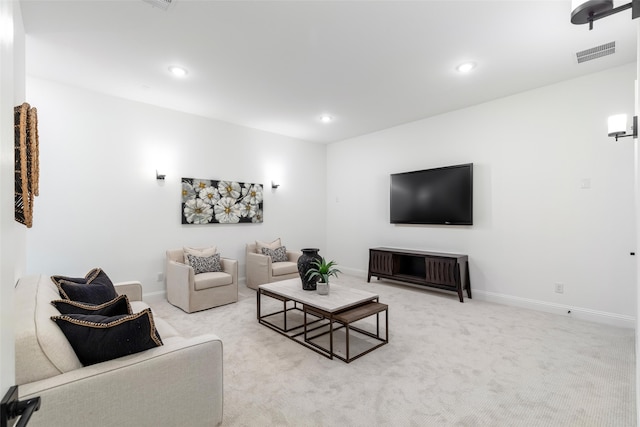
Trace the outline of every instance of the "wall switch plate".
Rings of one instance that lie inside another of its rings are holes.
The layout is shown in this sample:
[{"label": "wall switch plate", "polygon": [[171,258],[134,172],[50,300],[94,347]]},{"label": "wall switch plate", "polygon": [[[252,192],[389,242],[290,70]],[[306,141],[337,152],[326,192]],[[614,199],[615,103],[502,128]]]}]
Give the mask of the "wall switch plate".
[{"label": "wall switch plate", "polygon": [[555,292],[558,293],[563,293],[564,291],[564,285],[561,283],[556,283],[555,286]]},{"label": "wall switch plate", "polygon": [[162,282],[164,280],[164,276],[162,272],[158,272],[157,276],[157,280],[158,282]]},{"label": "wall switch plate", "polygon": [[590,178],[582,178],[580,182],[580,188],[583,189],[590,189],[591,187],[591,182]]}]

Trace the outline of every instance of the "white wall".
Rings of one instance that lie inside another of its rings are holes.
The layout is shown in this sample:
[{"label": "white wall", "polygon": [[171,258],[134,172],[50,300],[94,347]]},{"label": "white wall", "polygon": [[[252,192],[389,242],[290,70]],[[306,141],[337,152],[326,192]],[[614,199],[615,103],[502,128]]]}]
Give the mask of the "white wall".
[{"label": "white wall", "polygon": [[[83,275],[92,267],[102,267],[114,281],[135,279],[142,281],[145,294],[165,291],[164,283],[157,281],[157,273],[163,271],[165,249],[187,246],[217,245],[223,256],[239,259],[239,275],[244,279],[245,243],[257,240],[271,240],[280,237],[287,248],[326,247],[325,233],[326,167],[324,146],[91,92],[33,78],[27,78],[27,92],[31,103],[38,108],[40,144],[40,194],[35,203],[34,224],[27,237],[27,268],[30,273]],[[260,224],[238,224],[182,225],[180,213],[181,177],[224,179],[264,184],[265,188],[264,203],[264,222]],[[164,182],[155,180],[155,168],[167,175]],[[270,188],[272,179],[282,185],[275,191]]]},{"label": "white wall", "polygon": [[24,31],[19,3],[9,0],[0,0],[0,171],[0,393],[3,397],[8,388],[15,384],[13,316],[13,291],[16,278],[22,273],[25,263],[25,228],[14,221],[14,122],[13,107],[24,102],[25,89],[24,68]]},{"label": "white wall", "polygon": [[[616,142],[607,136],[606,118],[618,112],[633,113],[634,103],[635,63],[619,68],[527,92],[330,145],[327,152],[327,223],[329,252],[344,268],[364,275],[368,264],[368,247],[391,246],[469,254],[472,289],[475,297],[567,314],[570,308],[573,316],[635,327],[635,260],[629,253],[635,251],[634,180],[633,142],[630,137]],[[474,162],[474,226],[392,226],[389,221],[389,173]],[[564,283],[564,294],[554,293],[555,282]],[[585,178],[590,182],[590,189],[580,188]]]}]

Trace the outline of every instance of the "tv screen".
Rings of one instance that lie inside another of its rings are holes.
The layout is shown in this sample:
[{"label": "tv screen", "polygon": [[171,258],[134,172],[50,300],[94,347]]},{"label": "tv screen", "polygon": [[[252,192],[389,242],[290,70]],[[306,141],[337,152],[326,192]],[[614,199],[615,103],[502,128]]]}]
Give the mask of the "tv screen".
[{"label": "tv screen", "polygon": [[473,163],[459,165],[403,173],[391,174],[390,209],[390,222],[396,224],[429,224],[452,225],[473,225]]}]

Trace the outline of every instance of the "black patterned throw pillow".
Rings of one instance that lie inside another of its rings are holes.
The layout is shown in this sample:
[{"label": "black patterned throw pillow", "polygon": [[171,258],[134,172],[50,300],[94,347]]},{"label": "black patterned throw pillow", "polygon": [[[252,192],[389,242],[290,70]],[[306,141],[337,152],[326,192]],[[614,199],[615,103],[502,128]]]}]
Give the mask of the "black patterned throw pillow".
[{"label": "black patterned throw pillow", "polygon": [[120,315],[108,317],[100,315],[70,314],[50,317],[59,326],[73,348],[81,363],[85,366],[113,359],[164,345],[156,329],[151,310],[145,309],[139,313],[128,315]]},{"label": "black patterned throw pillow", "polygon": [[288,261],[287,252],[285,245],[275,249],[266,248],[262,248],[263,255],[271,256],[272,262],[284,262]]},{"label": "black patterned throw pillow", "polygon": [[50,303],[54,305],[61,314],[86,314],[108,316],[125,315],[129,315],[133,313],[127,295],[120,295],[114,299],[105,303],[97,305],[69,300],[55,300]]},{"label": "black patterned throw pillow", "polygon": [[118,295],[112,282],[105,272],[100,268],[94,268],[83,278],[74,278],[62,276],[51,276],[51,278],[58,288],[61,297],[64,299],[92,304],[102,304],[115,299]]},{"label": "black patterned throw pillow", "polygon": [[218,272],[222,271],[220,260],[220,254],[217,253],[213,255],[206,257],[200,257],[189,254],[186,255],[189,261],[189,263],[193,268],[195,274],[210,272]]}]

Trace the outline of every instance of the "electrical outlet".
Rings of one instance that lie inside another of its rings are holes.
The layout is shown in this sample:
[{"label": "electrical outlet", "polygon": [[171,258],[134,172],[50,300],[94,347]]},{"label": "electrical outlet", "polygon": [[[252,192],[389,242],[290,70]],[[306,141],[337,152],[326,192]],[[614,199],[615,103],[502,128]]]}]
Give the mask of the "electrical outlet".
[{"label": "electrical outlet", "polygon": [[157,280],[158,282],[162,282],[164,280],[164,276],[162,272],[158,272],[157,275]]},{"label": "electrical outlet", "polygon": [[555,283],[555,292],[558,293],[563,293],[564,291],[564,285],[561,283]]}]

